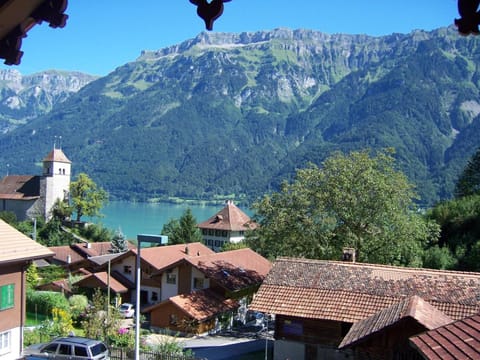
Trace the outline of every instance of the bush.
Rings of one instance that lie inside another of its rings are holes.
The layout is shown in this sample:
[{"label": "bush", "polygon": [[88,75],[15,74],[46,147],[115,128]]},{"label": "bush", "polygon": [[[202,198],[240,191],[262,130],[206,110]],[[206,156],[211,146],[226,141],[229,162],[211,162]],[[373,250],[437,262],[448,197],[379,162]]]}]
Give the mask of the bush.
[{"label": "bush", "polygon": [[26,303],[26,308],[27,312],[41,314],[49,316],[51,315],[53,309],[56,308],[61,309],[66,311],[70,311],[70,306],[69,302],[66,297],[62,294],[57,292],[47,291],[35,291],[31,290],[27,292]]},{"label": "bush", "polygon": [[81,317],[85,312],[87,308],[88,304],[88,298],[84,295],[72,295],[68,300],[70,305],[71,315],[74,322],[76,326],[80,325]]}]

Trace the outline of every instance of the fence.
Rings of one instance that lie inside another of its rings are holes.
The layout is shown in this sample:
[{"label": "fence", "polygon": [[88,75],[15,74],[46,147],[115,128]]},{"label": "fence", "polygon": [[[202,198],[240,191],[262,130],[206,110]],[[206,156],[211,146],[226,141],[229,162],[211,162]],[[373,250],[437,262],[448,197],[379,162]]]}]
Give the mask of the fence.
[{"label": "fence", "polygon": [[[169,354],[161,353],[154,351],[149,351],[139,350],[139,360],[207,360],[205,359],[201,359],[190,356],[174,354]],[[130,349],[124,348],[111,347],[109,348],[111,360],[134,360],[134,351]]]}]

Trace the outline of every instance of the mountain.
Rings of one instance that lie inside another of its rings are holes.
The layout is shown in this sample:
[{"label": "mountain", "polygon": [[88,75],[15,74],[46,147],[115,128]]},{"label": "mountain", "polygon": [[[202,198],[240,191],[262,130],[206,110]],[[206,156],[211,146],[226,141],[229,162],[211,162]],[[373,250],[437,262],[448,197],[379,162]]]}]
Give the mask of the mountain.
[{"label": "mountain", "polygon": [[45,71],[31,75],[24,76],[16,70],[12,69],[4,70],[0,69],[0,132],[6,132],[11,131],[19,125],[24,124],[30,120],[51,111],[54,106],[62,102],[71,95],[90,82],[99,77],[76,72]]},{"label": "mountain", "polygon": [[139,58],[116,69],[106,76],[92,81],[47,112],[0,136],[0,164],[9,164],[11,173],[31,173],[39,170],[33,166],[50,150],[55,136],[62,135],[64,151],[73,162],[74,171],[87,173],[114,197],[142,200],[172,196],[210,198],[215,195],[233,194],[250,198],[278,188],[281,181],[292,177],[296,169],[310,162],[319,163],[334,151],[349,151],[357,149],[394,147],[400,168],[417,187],[423,206],[450,196],[458,174],[479,145],[480,131],[479,69],[480,57],[479,40],[475,37],[460,37],[455,29],[443,28],[429,32],[422,31],[378,37],[339,34],[331,35],[314,31],[285,29],[239,34],[205,33],[175,46],[155,51],[143,51]]}]

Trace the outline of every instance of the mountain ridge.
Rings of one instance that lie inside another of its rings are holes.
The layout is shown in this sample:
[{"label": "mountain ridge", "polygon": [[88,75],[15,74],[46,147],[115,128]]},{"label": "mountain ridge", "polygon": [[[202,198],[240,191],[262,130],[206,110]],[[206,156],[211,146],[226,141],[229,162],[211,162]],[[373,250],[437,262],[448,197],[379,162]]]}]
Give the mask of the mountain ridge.
[{"label": "mountain ridge", "polygon": [[325,34],[311,30],[290,29],[235,34],[205,33],[176,45],[153,51],[143,51],[137,59],[118,67],[106,76],[93,80],[57,104],[48,112],[0,136],[0,161],[18,161],[17,171],[31,171],[38,158],[34,150],[48,149],[54,136],[61,135],[64,140],[64,150],[74,163],[75,171],[85,171],[116,198],[132,198],[143,200],[173,196],[205,198],[230,194],[252,198],[272,189],[277,189],[281,181],[292,177],[296,169],[311,161],[318,164],[333,151],[348,151],[366,148],[396,147],[399,166],[416,185],[425,205],[450,196],[455,178],[478,145],[474,138],[479,137],[479,44],[476,38],[460,38],[453,28],[442,28],[430,32],[424,31],[375,37],[365,35]]}]

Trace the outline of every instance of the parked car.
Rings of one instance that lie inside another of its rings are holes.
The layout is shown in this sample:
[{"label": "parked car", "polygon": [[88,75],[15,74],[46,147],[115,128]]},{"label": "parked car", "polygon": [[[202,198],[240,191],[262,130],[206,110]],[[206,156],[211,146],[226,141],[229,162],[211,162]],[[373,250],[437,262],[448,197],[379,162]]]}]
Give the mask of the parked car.
[{"label": "parked car", "polygon": [[75,336],[69,336],[54,339],[50,342],[46,343],[31,345],[24,350],[24,354],[25,358],[30,360],[57,359],[80,360],[109,360],[109,354],[108,349],[104,343],[98,340]]},{"label": "parked car", "polygon": [[131,318],[134,316],[135,310],[133,304],[127,303],[123,303],[119,308],[120,315],[125,318]]}]

